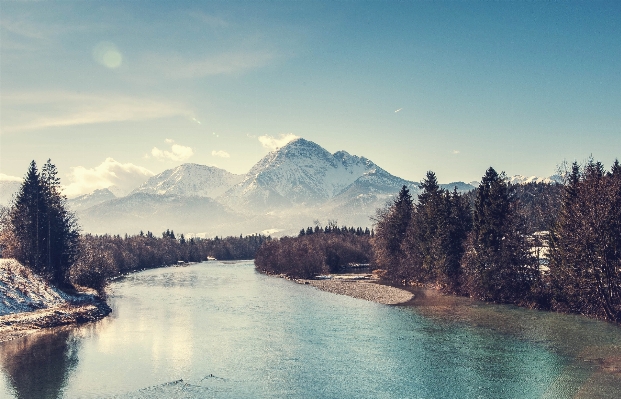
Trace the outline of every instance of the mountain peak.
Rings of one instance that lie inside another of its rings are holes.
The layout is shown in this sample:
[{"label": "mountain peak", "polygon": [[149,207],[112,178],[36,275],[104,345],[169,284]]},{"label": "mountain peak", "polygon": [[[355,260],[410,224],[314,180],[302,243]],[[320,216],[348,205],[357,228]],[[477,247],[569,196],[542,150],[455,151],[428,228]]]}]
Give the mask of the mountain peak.
[{"label": "mountain peak", "polygon": [[243,176],[230,173],[226,170],[211,166],[202,165],[191,163],[187,163],[165,171],[157,175],[150,178],[131,193],[168,194],[187,196],[216,197],[222,194],[228,189],[242,180]]}]

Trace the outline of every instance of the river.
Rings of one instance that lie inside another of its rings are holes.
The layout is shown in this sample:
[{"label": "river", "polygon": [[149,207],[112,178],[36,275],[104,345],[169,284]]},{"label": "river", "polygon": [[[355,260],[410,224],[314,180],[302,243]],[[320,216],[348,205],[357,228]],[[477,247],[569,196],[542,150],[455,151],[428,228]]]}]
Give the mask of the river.
[{"label": "river", "polygon": [[110,289],[111,316],[96,323],[50,330],[0,344],[0,398],[423,398],[621,398],[621,327],[576,316],[533,311],[513,307],[484,304],[463,298],[431,296],[420,290],[412,306],[387,306],[325,292],[254,272],[252,261],[235,262],[210,262],[188,266],[156,269],[132,274],[112,282]]}]

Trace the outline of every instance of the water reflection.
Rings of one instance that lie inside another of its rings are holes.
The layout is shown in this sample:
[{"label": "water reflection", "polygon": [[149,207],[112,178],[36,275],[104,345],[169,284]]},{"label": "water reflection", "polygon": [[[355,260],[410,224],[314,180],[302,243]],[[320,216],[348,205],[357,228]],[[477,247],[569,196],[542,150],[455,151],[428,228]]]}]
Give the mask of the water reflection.
[{"label": "water reflection", "polygon": [[230,265],[215,262],[182,268],[157,269],[134,274],[113,283],[110,297],[113,314],[104,320],[66,330],[54,330],[52,335],[38,335],[0,345],[0,359],[4,368],[0,376],[0,397],[35,398],[133,399],[142,398],[310,398],[407,398],[573,398],[621,398],[621,330],[618,326],[579,317],[481,303],[458,297],[439,297],[432,292],[419,292],[410,306],[386,306],[337,295],[255,273],[251,262]]},{"label": "water reflection", "polygon": [[78,363],[79,342],[73,335],[70,329],[56,329],[52,332],[34,334],[15,341],[6,343],[0,346],[0,361],[5,375],[13,389],[13,394],[16,398],[30,399],[34,398],[47,399],[54,399],[60,397],[70,375]]}]

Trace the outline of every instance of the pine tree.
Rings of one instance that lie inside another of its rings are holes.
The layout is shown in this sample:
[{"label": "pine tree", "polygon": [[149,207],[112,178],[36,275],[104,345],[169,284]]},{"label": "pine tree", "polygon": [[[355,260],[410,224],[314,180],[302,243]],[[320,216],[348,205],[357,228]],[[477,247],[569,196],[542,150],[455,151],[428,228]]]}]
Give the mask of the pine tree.
[{"label": "pine tree", "polygon": [[470,206],[468,200],[457,192],[455,187],[452,194],[445,193],[445,200],[448,204],[449,208],[448,220],[442,226],[444,261],[439,272],[439,281],[449,292],[459,292],[461,280],[461,262],[464,252],[464,243],[472,227],[472,216]]},{"label": "pine tree", "polygon": [[[425,178],[421,183],[420,187],[424,190],[418,197],[418,202],[415,206],[414,213],[410,227],[409,251],[419,251],[414,258],[418,258],[420,262],[416,279],[421,282],[435,281],[438,276],[438,272],[443,261],[442,234],[442,229],[448,221],[450,203],[445,202],[445,190],[441,189],[434,172],[428,171]],[[416,262],[414,259],[409,262]]]},{"label": "pine tree", "polygon": [[47,267],[52,273],[51,278],[53,283],[61,287],[70,287],[69,272],[71,266],[77,258],[79,250],[79,229],[74,215],[65,208],[66,199],[62,193],[56,167],[48,160],[42,169],[41,178],[46,204],[47,233],[46,235]]},{"label": "pine tree", "polygon": [[490,301],[514,303],[522,303],[529,299],[531,284],[536,280],[538,273],[533,259],[529,252],[529,246],[525,232],[525,224],[518,211],[517,204],[511,196],[504,174],[498,174],[491,166],[486,172],[477,190],[473,215],[473,229],[467,241],[467,249],[462,262],[465,272],[465,289],[471,296]]},{"label": "pine tree", "polygon": [[400,262],[403,258],[402,243],[404,242],[413,211],[413,205],[410,193],[405,184],[400,191],[397,197],[389,208],[379,211],[376,217],[376,226],[374,236],[373,246],[375,250],[375,263],[382,268],[388,270],[388,273],[393,279],[402,281],[407,279],[407,275],[404,274],[400,267]]},{"label": "pine tree", "polygon": [[47,211],[43,188],[36,163],[32,161],[21,187],[14,201],[9,217],[9,235],[4,241],[5,251],[8,256],[13,257],[39,274],[45,275],[49,272],[46,268],[46,250],[46,219]]},{"label": "pine tree", "polygon": [[30,165],[24,181],[15,199],[9,214],[9,222],[6,230],[3,234],[3,244],[7,255],[13,257],[53,283],[63,288],[70,286],[69,279],[69,270],[77,256],[79,248],[79,235],[74,216],[65,209],[65,200],[60,191],[60,184],[55,166],[48,160],[40,175],[33,160]]}]

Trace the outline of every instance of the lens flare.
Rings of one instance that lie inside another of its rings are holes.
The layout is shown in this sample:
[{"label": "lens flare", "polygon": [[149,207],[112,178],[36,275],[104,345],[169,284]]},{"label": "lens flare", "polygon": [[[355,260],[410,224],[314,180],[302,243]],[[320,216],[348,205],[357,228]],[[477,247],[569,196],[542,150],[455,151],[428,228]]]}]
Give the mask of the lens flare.
[{"label": "lens flare", "polygon": [[95,61],[104,66],[108,68],[113,69],[118,68],[122,63],[122,55],[120,51],[113,42],[102,41],[95,46],[92,54]]}]

